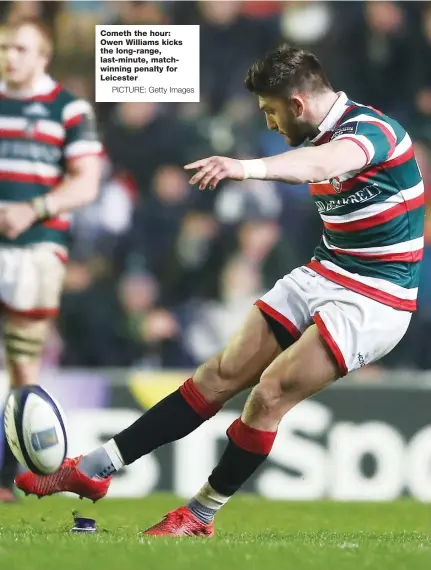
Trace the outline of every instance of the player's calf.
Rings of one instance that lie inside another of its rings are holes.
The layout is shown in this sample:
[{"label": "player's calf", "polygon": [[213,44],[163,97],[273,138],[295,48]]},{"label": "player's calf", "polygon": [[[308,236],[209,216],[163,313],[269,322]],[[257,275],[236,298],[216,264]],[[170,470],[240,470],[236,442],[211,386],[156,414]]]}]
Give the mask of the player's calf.
[{"label": "player's calf", "polygon": [[198,368],[193,378],[194,384],[206,401],[217,406],[222,406],[232,398],[248,386],[251,381],[253,384],[257,381],[258,375],[250,380],[248,376],[244,379],[235,363],[231,363],[224,352],[211,358]]},{"label": "player's calf", "polygon": [[88,477],[99,476],[107,476],[167,443],[183,438],[217,413],[226,402],[248,385],[249,379],[236,374],[223,361],[223,352],[199,367],[194,377],[189,379],[176,391],[165,398],[144,414],[133,424],[118,434],[103,446],[83,458],[79,467]]},{"label": "player's calf", "polygon": [[89,477],[97,476],[102,477],[110,476],[124,466],[130,464],[161,446],[184,437],[196,429],[220,410],[221,404],[208,402],[201,393],[191,377],[177,390],[166,397],[146,412],[131,425],[101,447],[85,456],[79,464],[79,468]]}]

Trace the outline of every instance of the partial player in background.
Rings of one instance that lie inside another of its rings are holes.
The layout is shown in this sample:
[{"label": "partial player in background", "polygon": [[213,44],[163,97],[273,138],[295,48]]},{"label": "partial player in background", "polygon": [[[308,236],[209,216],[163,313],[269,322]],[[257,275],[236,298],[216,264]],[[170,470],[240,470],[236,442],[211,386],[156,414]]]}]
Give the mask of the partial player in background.
[{"label": "partial player in background", "polygon": [[[96,199],[99,185],[101,145],[97,137],[93,112],[89,103],[76,98],[45,72],[53,51],[52,39],[44,24],[35,20],[25,20],[6,27],[0,37],[1,75],[3,81],[0,85],[0,301],[4,314],[4,341],[11,388],[37,383],[42,351],[50,320],[57,314],[68,252],[69,227],[68,212]],[[17,463],[4,439],[3,461],[0,473],[0,501],[12,501]]]},{"label": "partial player in background", "polygon": [[95,500],[106,494],[113,473],[162,445],[185,437],[217,413],[226,402],[243,390],[253,387],[242,414],[227,430],[228,441],[224,452],[207,482],[188,504],[167,514],[163,520],[145,532],[151,535],[212,536],[214,516],[266,459],[274,445],[280,420],[298,403],[356,369],[376,361],[391,351],[404,336],[416,307],[419,273],[423,251],[424,213],[424,187],[409,135],[398,122],[370,107],[351,101],[345,93],[334,91],[315,55],[284,45],[250,67],[245,86],[256,95],[270,129],[282,134],[290,145],[306,147],[266,158],[246,161],[213,155],[185,167],[196,172],[189,181],[203,190],[215,188],[222,179],[243,180],[247,178],[284,181],[290,184],[310,183],[311,193],[323,222],[323,235],[311,262],[280,278],[271,290],[254,304],[243,326],[223,351],[198,368],[194,376],[103,446],[80,458],[67,459],[58,473],[44,477],[25,472],[15,480],[22,490],[42,496],[61,491],[71,491]]}]

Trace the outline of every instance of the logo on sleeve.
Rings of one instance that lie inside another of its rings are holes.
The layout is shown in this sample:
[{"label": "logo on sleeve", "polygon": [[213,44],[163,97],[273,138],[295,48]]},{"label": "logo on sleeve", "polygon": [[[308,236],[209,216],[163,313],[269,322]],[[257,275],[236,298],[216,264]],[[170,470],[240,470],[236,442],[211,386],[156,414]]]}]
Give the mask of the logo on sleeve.
[{"label": "logo on sleeve", "polygon": [[342,190],[342,183],[337,177],[335,178],[331,178],[329,181],[330,183],[333,187],[335,191],[335,192],[340,193]]},{"label": "logo on sleeve", "polygon": [[348,124],[342,125],[335,130],[332,135],[330,140],[332,140],[340,136],[345,135],[352,135],[356,134],[358,126],[358,122],[349,122]]}]

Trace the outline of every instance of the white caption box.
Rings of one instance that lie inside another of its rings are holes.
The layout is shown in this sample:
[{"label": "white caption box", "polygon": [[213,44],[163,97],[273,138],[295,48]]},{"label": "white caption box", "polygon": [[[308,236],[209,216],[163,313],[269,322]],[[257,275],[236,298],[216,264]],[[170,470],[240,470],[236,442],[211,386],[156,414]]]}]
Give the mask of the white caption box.
[{"label": "white caption box", "polygon": [[96,102],[200,102],[199,68],[199,25],[96,25],[95,44],[95,80]]}]

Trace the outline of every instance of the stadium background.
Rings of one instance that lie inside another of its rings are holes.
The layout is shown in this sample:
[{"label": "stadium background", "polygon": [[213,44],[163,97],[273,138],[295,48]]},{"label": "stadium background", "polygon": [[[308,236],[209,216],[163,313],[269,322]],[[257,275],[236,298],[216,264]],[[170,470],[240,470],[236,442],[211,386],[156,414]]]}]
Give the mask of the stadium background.
[{"label": "stadium background", "polygon": [[[181,165],[209,154],[224,154],[246,158],[283,152],[286,144],[275,134],[267,131],[254,99],[241,86],[249,63],[283,39],[316,52],[336,89],[345,90],[351,97],[398,117],[413,137],[425,182],[427,204],[431,201],[431,4],[423,2],[90,2],[0,2],[0,20],[39,15],[53,28],[57,51],[51,70],[54,76],[77,95],[94,100],[94,24],[201,24],[201,103],[161,104],[147,103],[95,104],[105,150],[103,182],[98,202],[73,216],[73,243],[59,319],[51,331],[44,358],[43,383],[57,395],[68,412],[72,451],[82,452],[128,424],[141,412],[184,380],[190,370],[220,348],[240,324],[251,303],[279,277],[310,258],[320,236],[321,223],[306,188],[266,182],[225,183],[217,193],[201,193],[189,186]],[[359,372],[340,386],[298,407],[286,422],[270,461],[248,488],[269,497],[294,498],[391,499],[406,493],[422,499],[431,499],[430,385],[431,349],[431,228],[428,217],[419,310],[399,347],[382,362]],[[213,465],[226,427],[237,414],[238,402],[193,436],[133,465],[113,484],[113,496],[140,495],[156,489],[173,489],[180,494],[192,494]],[[6,393],[6,376],[2,376],[0,397]],[[202,459],[200,469],[193,465],[196,456]],[[205,433],[215,445],[203,444]]]}]

